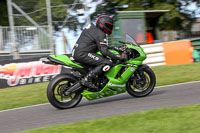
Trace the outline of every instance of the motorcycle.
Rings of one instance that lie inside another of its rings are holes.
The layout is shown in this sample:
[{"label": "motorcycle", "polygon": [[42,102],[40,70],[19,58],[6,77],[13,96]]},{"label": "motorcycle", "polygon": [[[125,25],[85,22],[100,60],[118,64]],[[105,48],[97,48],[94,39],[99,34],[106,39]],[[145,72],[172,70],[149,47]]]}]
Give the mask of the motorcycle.
[{"label": "motorcycle", "polygon": [[[95,91],[81,85],[80,81],[92,68],[79,63],[72,59],[72,57],[65,55],[49,55],[42,63],[57,65],[62,65],[70,67],[70,73],[64,74],[60,74],[50,81],[47,88],[47,97],[50,103],[55,107],[59,109],[66,109],[74,107],[81,101],[82,97],[85,97],[88,101],[93,100],[119,94],[126,92],[134,97],[143,97],[149,95],[154,89],[156,82],[156,78],[154,73],[150,67],[142,63],[146,59],[146,55],[142,47],[138,45],[134,38],[127,34],[126,33],[125,42],[118,41],[123,44],[120,48],[109,50],[115,54],[121,54],[123,53],[127,55],[128,60],[124,62],[120,62],[118,61],[113,64],[116,64],[112,66],[109,71],[101,75],[96,76],[93,80],[93,82],[99,89]],[[101,55],[100,51],[97,53]]]}]

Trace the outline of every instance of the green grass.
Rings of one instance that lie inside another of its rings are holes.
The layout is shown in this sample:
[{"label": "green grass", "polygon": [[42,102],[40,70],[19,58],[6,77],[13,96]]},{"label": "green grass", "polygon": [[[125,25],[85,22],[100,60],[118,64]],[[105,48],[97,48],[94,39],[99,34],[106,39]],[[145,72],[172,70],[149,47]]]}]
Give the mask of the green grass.
[{"label": "green grass", "polygon": [[48,102],[46,96],[46,92],[47,84],[49,83],[40,83],[38,84],[31,85],[27,85],[21,86],[8,88],[4,89],[0,89],[0,110],[12,109],[13,108],[21,107],[38,104],[45,103],[47,103]]},{"label": "green grass", "polygon": [[[13,87],[4,89],[0,89],[0,110],[4,110],[9,109],[26,106],[31,105],[46,103],[48,102],[46,96],[46,92],[47,84],[49,83],[39,83],[41,84],[26,85],[17,87]],[[154,67],[152,68],[154,71],[156,75],[157,79],[157,86],[173,84],[187,82],[192,81],[196,81],[200,80],[200,74],[199,69],[200,67],[200,63],[191,63],[193,64],[180,65],[168,66],[164,66]]]},{"label": "green grass", "polygon": [[169,108],[155,109],[150,111],[146,111],[138,113],[134,113],[130,114],[104,118],[91,120],[80,122],[69,124],[61,125],[57,125],[49,127],[37,129],[29,130],[22,133],[200,133],[200,105],[189,105],[191,106],[186,106]]},{"label": "green grass", "polygon": [[191,63],[193,64],[176,65],[164,66],[152,67],[152,68],[156,75],[157,81],[156,87],[157,86],[161,86],[165,85],[181,83],[186,82],[195,81],[199,81],[200,79],[200,74],[199,70],[200,68],[200,63]]}]

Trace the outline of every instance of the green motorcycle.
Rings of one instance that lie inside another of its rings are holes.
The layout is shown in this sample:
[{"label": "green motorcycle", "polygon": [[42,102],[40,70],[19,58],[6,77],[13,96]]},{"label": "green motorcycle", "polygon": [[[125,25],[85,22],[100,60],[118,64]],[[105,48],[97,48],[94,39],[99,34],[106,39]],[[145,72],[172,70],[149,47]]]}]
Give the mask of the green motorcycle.
[{"label": "green motorcycle", "polygon": [[[60,74],[50,81],[47,90],[47,96],[50,103],[55,107],[59,109],[65,109],[74,107],[81,101],[82,97],[84,97],[89,100],[93,100],[110,96],[126,92],[132,96],[137,97],[143,97],[149,95],[153,91],[156,82],[156,78],[154,73],[151,68],[144,64],[141,63],[146,59],[146,55],[143,49],[136,42],[130,35],[126,34],[126,42],[119,41],[123,44],[123,50],[118,51],[114,50],[109,50],[115,54],[120,54],[123,52],[127,54],[128,60],[124,62],[115,62],[115,64],[110,70],[105,73],[101,75],[96,76],[93,80],[93,82],[99,89],[95,91],[80,85],[80,81],[92,68],[79,63],[74,60],[69,56],[65,55],[49,55],[44,63],[58,65],[63,65],[70,68],[70,73],[64,74]],[[100,52],[97,53],[101,54]]]}]

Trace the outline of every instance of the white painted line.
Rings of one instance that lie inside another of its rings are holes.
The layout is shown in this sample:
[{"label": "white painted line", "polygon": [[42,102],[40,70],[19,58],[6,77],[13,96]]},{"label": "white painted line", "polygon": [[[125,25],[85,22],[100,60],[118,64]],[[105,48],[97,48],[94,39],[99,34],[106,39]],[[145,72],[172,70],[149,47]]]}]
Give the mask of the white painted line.
[{"label": "white painted line", "polygon": [[[28,108],[41,106],[51,104],[49,103],[43,103],[45,104],[40,104],[28,106],[17,108],[16,108],[5,110],[0,111],[0,113],[3,112],[13,111],[17,110],[24,109]],[[188,82],[175,84],[162,86],[154,87],[157,88],[169,87],[174,86],[181,85],[195,83],[200,83],[200,81],[191,81],[193,82]]]},{"label": "white painted line", "polygon": [[192,82],[187,82],[175,84],[168,85],[155,87],[156,88],[158,88],[169,87],[174,86],[181,85],[195,83],[199,83],[200,81],[190,81]]},{"label": "white painted line", "polygon": [[51,104],[49,103],[43,103],[45,104],[40,104],[28,106],[16,108],[5,110],[0,111],[0,113],[3,112],[11,111],[23,109],[34,107],[45,105]]}]

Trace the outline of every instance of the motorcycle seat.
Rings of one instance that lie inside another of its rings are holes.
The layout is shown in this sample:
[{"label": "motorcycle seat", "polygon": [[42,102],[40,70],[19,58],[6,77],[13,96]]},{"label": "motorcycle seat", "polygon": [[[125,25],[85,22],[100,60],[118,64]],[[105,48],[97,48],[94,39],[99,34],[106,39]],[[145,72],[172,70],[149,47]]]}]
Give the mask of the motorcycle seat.
[{"label": "motorcycle seat", "polygon": [[93,66],[87,65],[86,65],[75,60],[72,56],[72,54],[66,54],[66,56],[68,56],[73,63],[83,66],[85,68],[93,68]]}]

